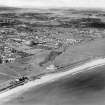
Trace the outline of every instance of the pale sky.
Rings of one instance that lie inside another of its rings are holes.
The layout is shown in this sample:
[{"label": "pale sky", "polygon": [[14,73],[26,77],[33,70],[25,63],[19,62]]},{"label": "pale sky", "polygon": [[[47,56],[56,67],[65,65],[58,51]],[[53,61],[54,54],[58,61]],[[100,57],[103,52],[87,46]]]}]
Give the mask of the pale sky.
[{"label": "pale sky", "polygon": [[91,8],[104,8],[105,10],[105,0],[0,0],[0,5],[8,6],[21,7],[79,7],[84,8],[82,7]]}]

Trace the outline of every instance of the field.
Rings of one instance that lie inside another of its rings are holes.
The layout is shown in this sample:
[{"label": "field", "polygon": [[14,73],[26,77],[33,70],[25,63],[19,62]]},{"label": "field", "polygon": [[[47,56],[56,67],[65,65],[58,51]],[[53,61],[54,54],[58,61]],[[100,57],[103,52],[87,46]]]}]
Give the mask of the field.
[{"label": "field", "polygon": [[97,58],[104,58],[105,56],[105,49],[104,47],[105,43],[105,39],[97,39],[99,40],[92,41],[88,43],[84,44],[84,43],[79,44],[78,46],[73,46],[75,47],[72,46],[67,49],[66,52],[65,52],[61,55],[57,57],[56,57],[55,61],[55,65],[60,66],[64,66],[74,63],[87,59],[92,59],[90,60]]}]

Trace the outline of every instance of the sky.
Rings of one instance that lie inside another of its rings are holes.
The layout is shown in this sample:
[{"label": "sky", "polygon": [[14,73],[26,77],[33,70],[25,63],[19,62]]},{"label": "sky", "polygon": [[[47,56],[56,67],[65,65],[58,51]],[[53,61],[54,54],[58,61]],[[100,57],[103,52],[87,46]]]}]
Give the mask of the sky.
[{"label": "sky", "polygon": [[35,7],[41,7],[39,8],[43,7],[47,8],[45,7],[52,7],[50,8],[55,7],[71,7],[71,8],[75,7],[79,8],[77,7],[85,8],[83,7],[88,8],[104,8],[105,10],[105,0],[0,0],[0,5],[3,6],[7,6],[22,7],[28,7],[32,8],[30,7],[35,8],[33,7],[37,8]]}]

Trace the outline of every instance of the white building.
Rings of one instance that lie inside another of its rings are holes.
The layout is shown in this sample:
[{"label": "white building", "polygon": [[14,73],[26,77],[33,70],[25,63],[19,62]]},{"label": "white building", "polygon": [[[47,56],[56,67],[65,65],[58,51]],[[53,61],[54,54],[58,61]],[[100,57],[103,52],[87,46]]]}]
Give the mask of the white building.
[{"label": "white building", "polygon": [[56,70],[58,68],[54,67],[56,66],[52,64],[50,65],[45,69],[52,71],[52,70]]}]

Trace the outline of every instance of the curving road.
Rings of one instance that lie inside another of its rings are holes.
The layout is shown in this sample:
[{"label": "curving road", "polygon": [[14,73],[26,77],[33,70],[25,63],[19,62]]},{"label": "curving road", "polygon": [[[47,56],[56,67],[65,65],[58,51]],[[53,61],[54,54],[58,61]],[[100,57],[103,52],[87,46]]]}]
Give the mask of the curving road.
[{"label": "curving road", "polygon": [[0,94],[0,105],[105,105],[105,87],[105,61],[104,57],[102,60],[101,58],[89,62],[79,66],[67,71],[59,73],[51,74],[41,77],[41,79],[34,81],[32,81],[22,86],[20,86],[6,92]]}]

